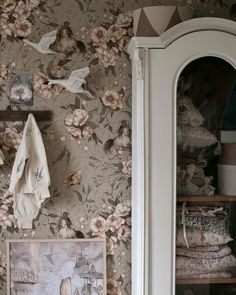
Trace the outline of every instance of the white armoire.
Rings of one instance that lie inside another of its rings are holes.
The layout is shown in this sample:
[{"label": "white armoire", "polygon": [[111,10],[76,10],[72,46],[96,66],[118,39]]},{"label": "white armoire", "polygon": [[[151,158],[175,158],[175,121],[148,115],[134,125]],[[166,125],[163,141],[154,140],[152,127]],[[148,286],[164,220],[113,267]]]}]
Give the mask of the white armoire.
[{"label": "white armoire", "polygon": [[220,58],[236,68],[236,23],[225,19],[213,18],[199,18],[186,21],[175,26],[165,32],[159,37],[134,37],[129,44],[129,51],[132,61],[132,81],[133,85],[132,104],[132,129],[133,135],[132,144],[133,148],[132,211],[132,295],[175,295],[175,248],[176,184],[176,103],[177,83],[180,73],[189,63],[199,58],[208,56]]}]

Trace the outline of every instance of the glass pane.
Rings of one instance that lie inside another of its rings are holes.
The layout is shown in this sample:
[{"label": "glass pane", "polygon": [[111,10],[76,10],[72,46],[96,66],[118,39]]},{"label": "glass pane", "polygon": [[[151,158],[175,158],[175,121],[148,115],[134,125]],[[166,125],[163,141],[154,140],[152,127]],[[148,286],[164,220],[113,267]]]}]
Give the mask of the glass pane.
[{"label": "glass pane", "polygon": [[182,72],[178,80],[177,99],[177,169],[176,240],[176,295],[219,295],[236,294],[236,237],[236,121],[236,70],[224,60],[213,57],[205,57],[191,62]]}]

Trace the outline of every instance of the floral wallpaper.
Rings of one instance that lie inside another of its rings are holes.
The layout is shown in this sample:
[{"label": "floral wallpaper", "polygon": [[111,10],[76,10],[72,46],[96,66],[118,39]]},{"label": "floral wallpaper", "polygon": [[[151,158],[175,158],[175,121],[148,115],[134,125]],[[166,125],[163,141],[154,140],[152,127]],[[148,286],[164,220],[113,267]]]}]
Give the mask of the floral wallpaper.
[{"label": "floral wallpaper", "polygon": [[[33,105],[31,109],[53,111],[53,121],[39,123],[45,145],[51,177],[51,198],[42,208],[31,230],[18,229],[12,207],[13,199],[8,190],[14,157],[21,140],[24,122],[0,122],[0,142],[4,156],[4,164],[0,168],[0,294],[6,294],[6,239],[33,239],[105,237],[107,242],[107,260],[108,294],[112,295],[131,294],[131,105],[131,64],[127,51],[127,46],[132,35],[132,11],[139,7],[153,5],[186,5],[192,8],[197,16],[217,16],[236,19],[236,9],[234,1],[224,0],[180,0],[172,1],[108,0],[104,1],[92,0],[0,0],[0,36],[1,40],[0,71],[0,107],[3,111],[9,104],[9,99],[12,75],[30,75],[32,79]],[[14,95],[23,98],[17,87]],[[30,107],[19,106],[14,108],[28,109]]]}]

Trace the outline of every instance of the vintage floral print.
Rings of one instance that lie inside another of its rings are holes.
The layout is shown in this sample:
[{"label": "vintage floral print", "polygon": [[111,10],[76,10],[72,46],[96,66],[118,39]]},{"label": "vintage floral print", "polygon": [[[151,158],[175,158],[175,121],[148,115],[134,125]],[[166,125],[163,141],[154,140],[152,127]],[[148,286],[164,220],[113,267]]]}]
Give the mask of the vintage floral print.
[{"label": "vintage floral print", "polygon": [[[43,136],[52,183],[50,189],[52,197],[43,207],[31,230],[19,230],[16,226],[12,208],[13,198],[7,191],[15,154],[21,140],[24,122],[0,122],[0,143],[7,162],[0,168],[0,231],[1,235],[0,252],[0,295],[6,295],[6,268],[5,239],[30,239],[100,237],[105,237],[107,242],[107,287],[108,295],[131,295],[131,168],[131,64],[127,51],[129,41],[133,34],[133,26],[132,11],[143,6],[173,4],[173,1],[148,0],[144,2],[137,0],[126,1],[68,0],[1,0],[0,5],[0,37],[1,43],[0,72],[0,106],[3,111],[9,104],[9,82],[13,74],[32,74],[34,103],[32,110],[53,110],[53,121],[38,123]],[[196,0],[187,2],[195,11],[197,16],[221,16],[228,17],[228,12],[231,11],[230,17],[234,18],[234,13],[230,8],[233,1]],[[90,72],[83,86],[85,93],[72,93],[59,84],[48,84],[49,79],[68,79],[73,70],[89,67]],[[56,31],[48,44],[47,50],[35,50],[44,34]],[[180,0],[178,4],[186,4],[186,1]]]}]

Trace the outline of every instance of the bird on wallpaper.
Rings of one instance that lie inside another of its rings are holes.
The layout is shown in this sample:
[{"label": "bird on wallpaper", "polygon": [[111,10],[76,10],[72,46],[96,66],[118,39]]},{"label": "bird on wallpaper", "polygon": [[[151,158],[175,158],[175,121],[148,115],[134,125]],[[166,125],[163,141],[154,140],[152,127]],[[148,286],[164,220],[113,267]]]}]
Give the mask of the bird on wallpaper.
[{"label": "bird on wallpaper", "polygon": [[118,134],[115,138],[107,140],[104,145],[104,149],[105,153],[110,152],[111,148],[114,147],[118,154],[121,156],[125,150],[129,151],[131,147],[131,131],[129,127],[127,122],[124,120],[122,120],[120,126],[118,130]]},{"label": "bird on wallpaper", "polygon": [[37,50],[39,52],[43,54],[50,54],[55,53],[54,51],[49,48],[51,44],[53,44],[57,37],[57,30],[53,30],[55,31],[52,31],[43,35],[40,40],[39,43],[35,43],[28,40],[27,39],[23,39],[23,42],[31,46]]},{"label": "bird on wallpaper", "polygon": [[84,43],[81,41],[76,40],[73,35],[73,33],[69,25],[69,22],[66,21],[62,26],[57,32],[55,41],[48,47],[55,52],[62,53],[70,55],[74,53],[78,48],[79,50],[79,51],[83,53],[86,51]]},{"label": "bird on wallpaper", "polygon": [[91,98],[95,97],[89,92],[90,91],[84,89],[82,86],[86,83],[85,78],[89,73],[90,72],[89,67],[84,67],[86,68],[79,69],[71,72],[70,76],[66,79],[49,79],[46,83],[50,85],[53,84],[59,84],[66,88],[69,91],[73,93],[81,93],[86,95]]}]

